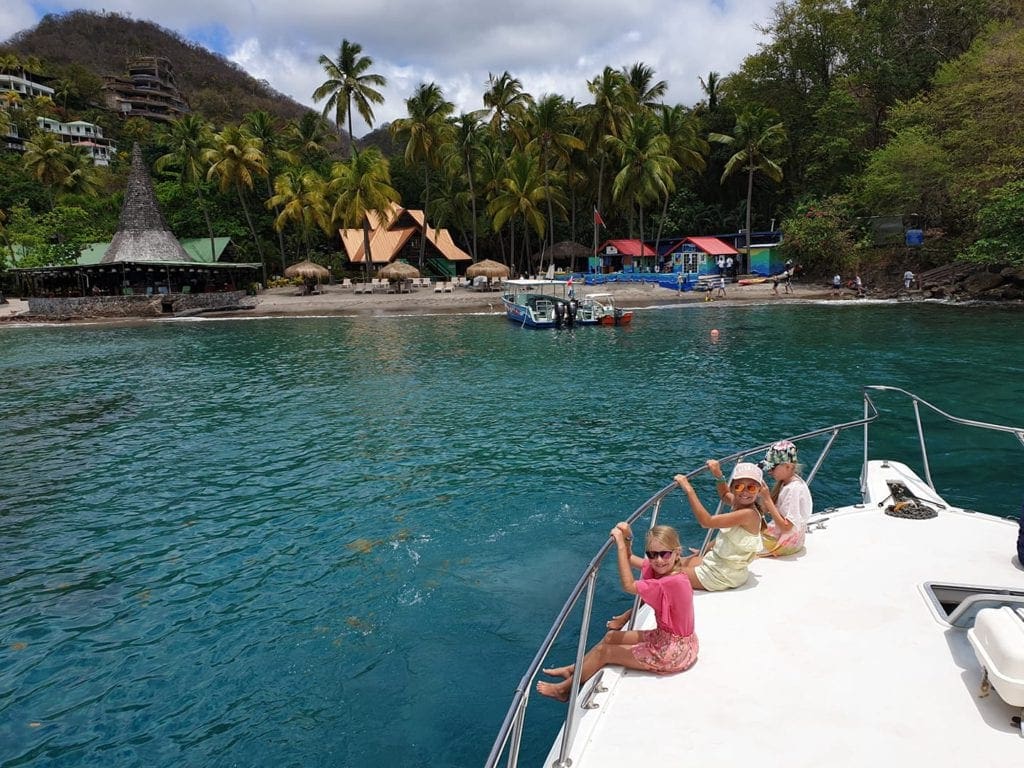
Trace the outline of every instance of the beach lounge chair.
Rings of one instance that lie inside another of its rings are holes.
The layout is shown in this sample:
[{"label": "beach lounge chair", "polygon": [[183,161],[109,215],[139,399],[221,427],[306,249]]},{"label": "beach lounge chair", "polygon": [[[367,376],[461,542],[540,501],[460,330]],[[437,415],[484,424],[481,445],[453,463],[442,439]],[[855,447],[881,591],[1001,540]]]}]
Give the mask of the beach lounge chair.
[{"label": "beach lounge chair", "polygon": [[443,292],[447,293],[454,291],[454,284],[450,281],[448,281],[443,284]]},{"label": "beach lounge chair", "polygon": [[341,289],[353,288],[353,284],[350,278],[346,278],[342,280]]},{"label": "beach lounge chair", "polygon": [[434,285],[434,289],[433,289],[435,293],[439,293],[443,292],[443,284],[440,282],[436,282]]}]

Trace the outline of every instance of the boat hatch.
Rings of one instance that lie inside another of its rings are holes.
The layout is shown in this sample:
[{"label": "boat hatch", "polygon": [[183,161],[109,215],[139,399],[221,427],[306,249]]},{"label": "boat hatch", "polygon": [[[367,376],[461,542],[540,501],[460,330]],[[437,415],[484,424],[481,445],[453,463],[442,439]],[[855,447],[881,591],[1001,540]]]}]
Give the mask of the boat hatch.
[{"label": "boat hatch", "polygon": [[990,586],[981,586],[927,582],[924,586],[926,594],[939,618],[954,627],[965,628],[973,626],[976,615],[981,609],[1008,606],[1015,608],[1024,608],[1024,590]]}]

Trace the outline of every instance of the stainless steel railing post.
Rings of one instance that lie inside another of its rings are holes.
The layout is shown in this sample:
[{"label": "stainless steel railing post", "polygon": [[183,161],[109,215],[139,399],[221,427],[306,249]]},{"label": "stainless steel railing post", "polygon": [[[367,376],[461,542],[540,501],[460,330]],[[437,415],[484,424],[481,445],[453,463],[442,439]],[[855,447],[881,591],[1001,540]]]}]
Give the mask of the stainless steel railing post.
[{"label": "stainless steel railing post", "polygon": [[913,406],[917,431],[922,455],[923,467],[925,475],[925,479],[929,487],[934,491],[935,487],[930,474],[930,469],[927,451],[920,414],[919,404],[918,400],[914,397]]}]

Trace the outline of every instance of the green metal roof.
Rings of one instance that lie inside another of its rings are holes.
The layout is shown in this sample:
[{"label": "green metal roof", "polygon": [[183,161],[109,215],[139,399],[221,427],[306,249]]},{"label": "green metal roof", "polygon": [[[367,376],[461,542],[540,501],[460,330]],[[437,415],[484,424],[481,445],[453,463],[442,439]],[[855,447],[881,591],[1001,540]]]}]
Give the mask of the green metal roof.
[{"label": "green metal roof", "polygon": [[[213,242],[213,252],[211,253],[210,237],[200,238],[179,239],[179,243],[185,251],[194,261],[190,262],[154,262],[152,263],[185,264],[193,263],[209,265],[217,263],[231,242],[231,237],[214,237]],[[111,243],[109,241],[92,243],[84,247],[74,266],[92,266],[100,264]],[[24,254],[24,247],[14,245],[15,253],[12,266],[16,267]]]}]

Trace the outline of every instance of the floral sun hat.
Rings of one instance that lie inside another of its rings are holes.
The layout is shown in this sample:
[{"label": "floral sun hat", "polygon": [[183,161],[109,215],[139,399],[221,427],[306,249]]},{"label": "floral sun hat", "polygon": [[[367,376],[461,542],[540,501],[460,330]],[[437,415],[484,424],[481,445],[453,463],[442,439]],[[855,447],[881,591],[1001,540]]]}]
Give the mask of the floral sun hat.
[{"label": "floral sun hat", "polygon": [[797,464],[797,448],[791,441],[785,440],[781,440],[771,445],[767,450],[764,459],[757,464],[765,471],[770,471],[780,464],[789,463]]}]

